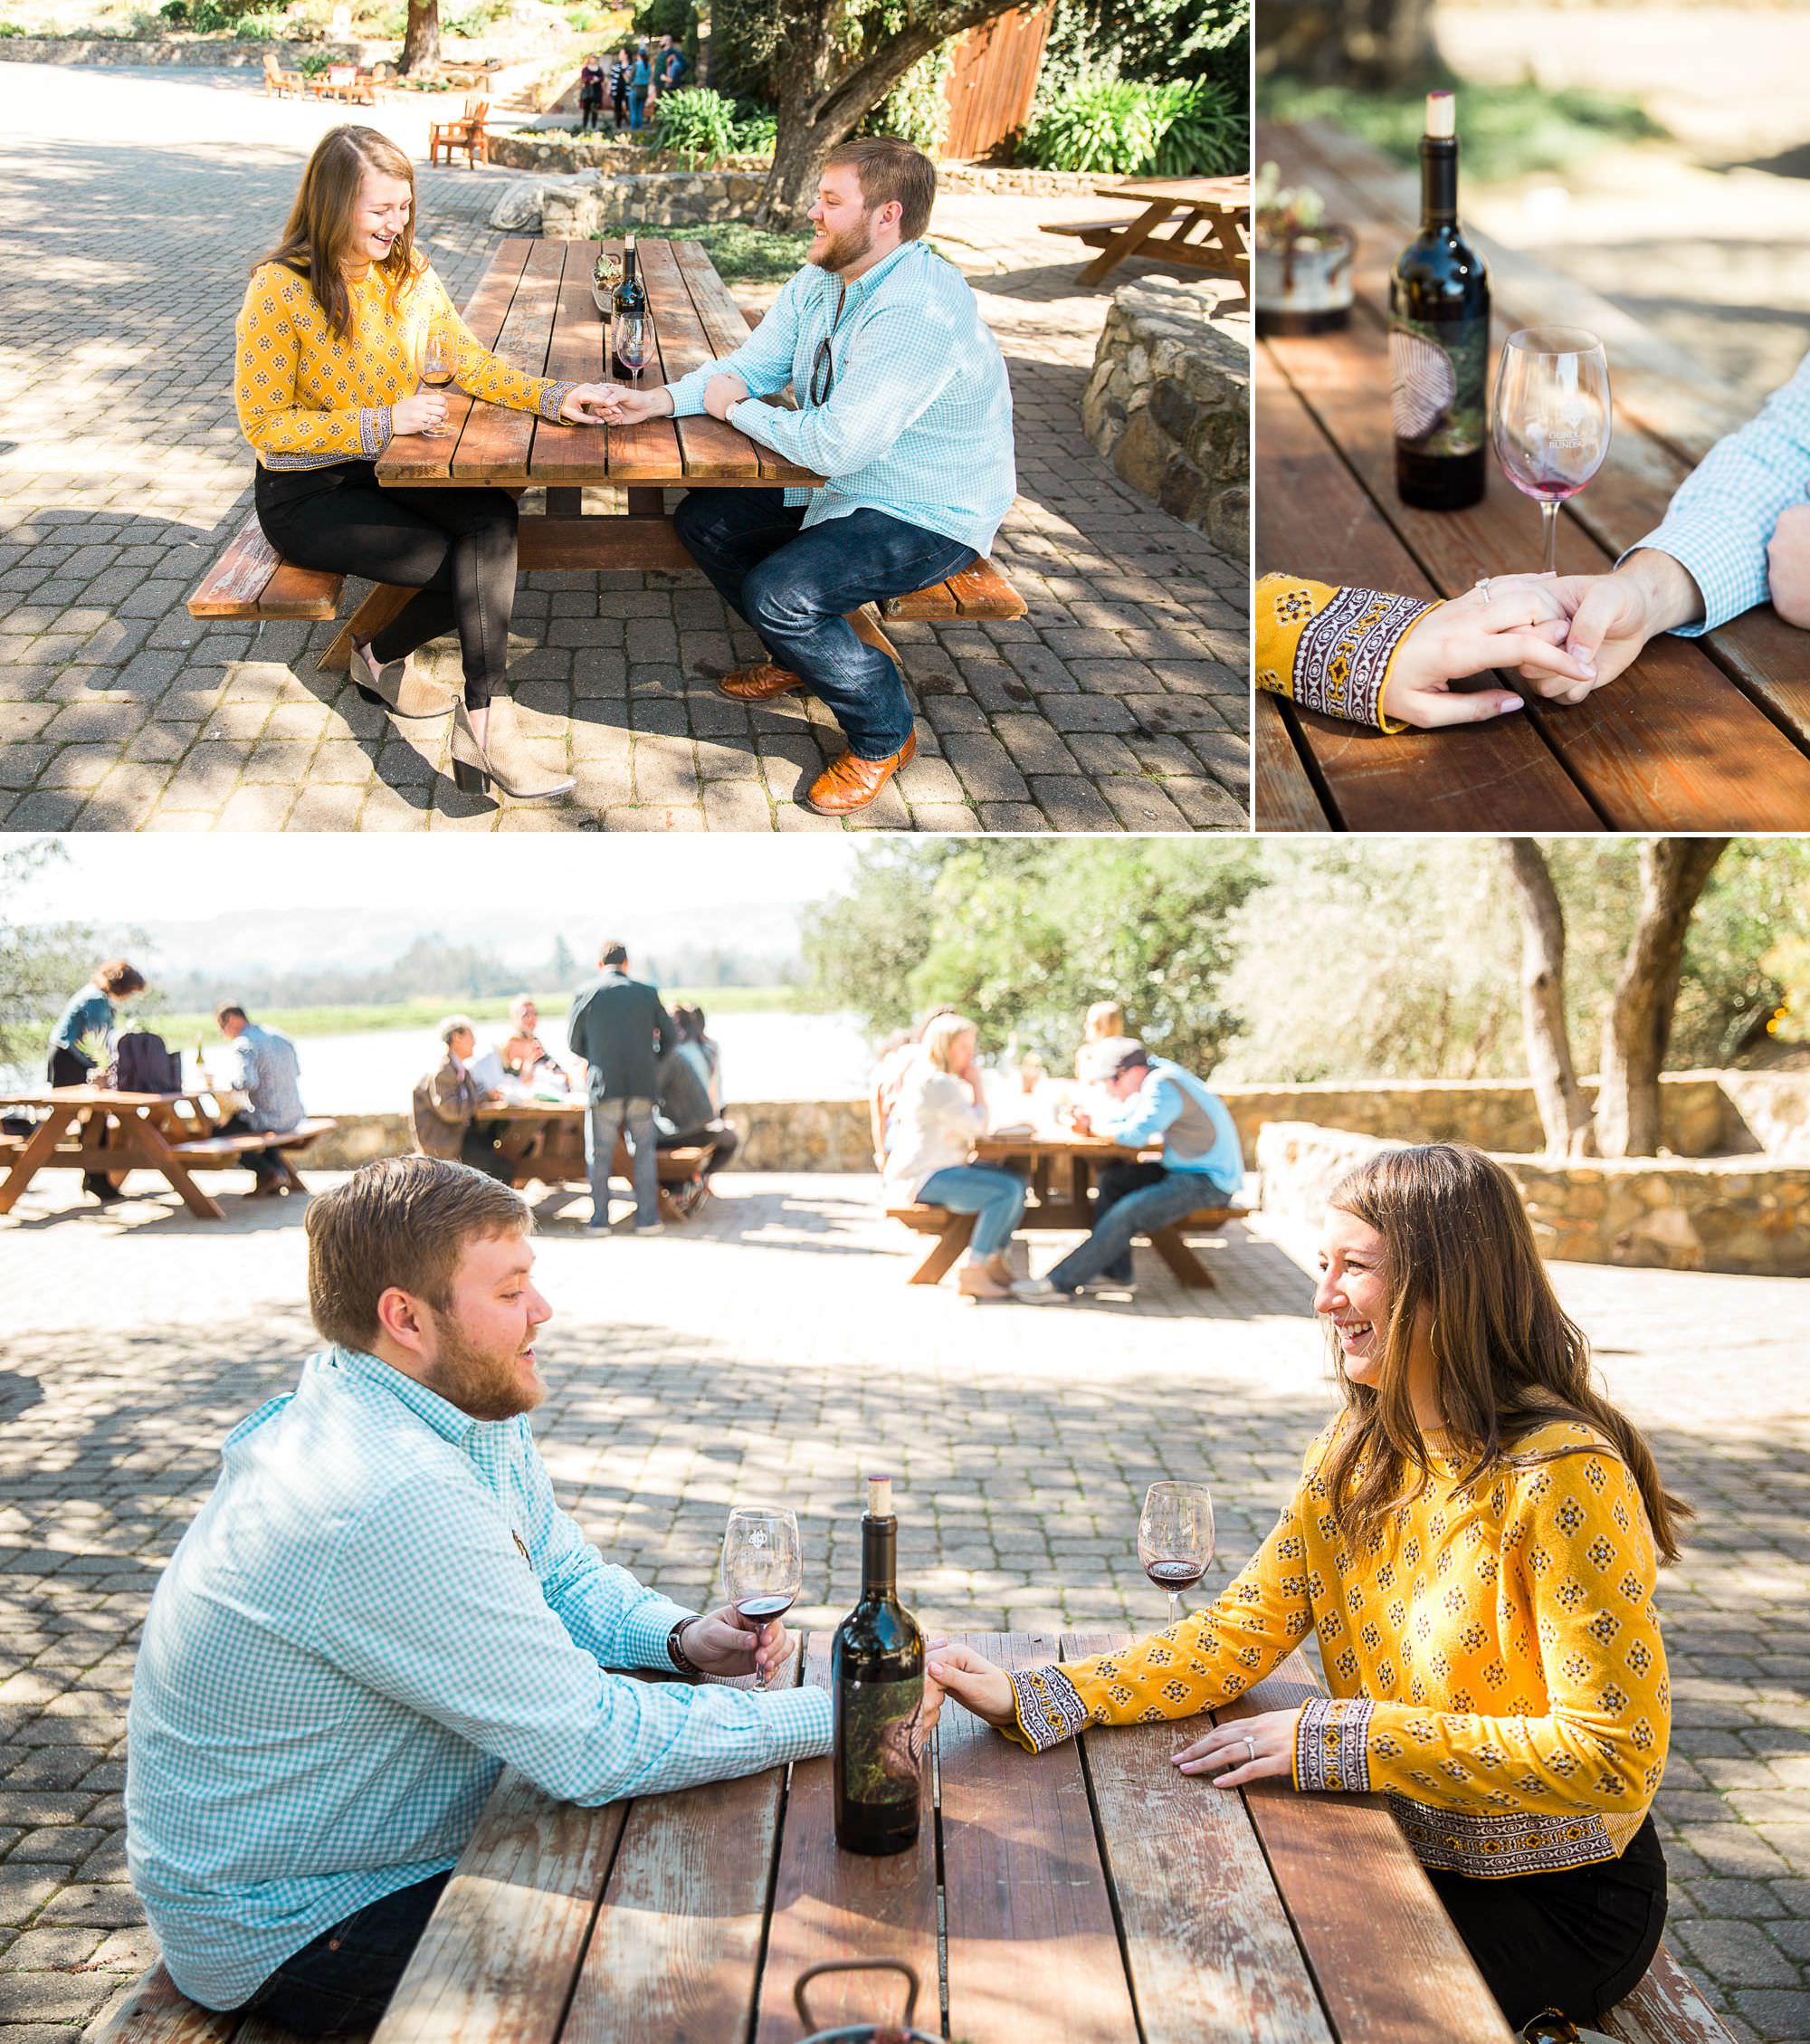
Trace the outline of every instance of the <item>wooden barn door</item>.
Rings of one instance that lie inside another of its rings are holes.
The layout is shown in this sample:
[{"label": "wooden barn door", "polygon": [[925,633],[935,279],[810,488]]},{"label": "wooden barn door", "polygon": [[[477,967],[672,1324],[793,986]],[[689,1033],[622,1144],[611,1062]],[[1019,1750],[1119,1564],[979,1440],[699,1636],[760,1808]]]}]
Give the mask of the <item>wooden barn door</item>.
[{"label": "wooden barn door", "polygon": [[987,158],[1026,121],[1031,107],[1050,21],[1050,9],[1020,6],[968,33],[957,46],[953,66],[945,85],[951,115],[944,153],[948,158],[971,161]]}]

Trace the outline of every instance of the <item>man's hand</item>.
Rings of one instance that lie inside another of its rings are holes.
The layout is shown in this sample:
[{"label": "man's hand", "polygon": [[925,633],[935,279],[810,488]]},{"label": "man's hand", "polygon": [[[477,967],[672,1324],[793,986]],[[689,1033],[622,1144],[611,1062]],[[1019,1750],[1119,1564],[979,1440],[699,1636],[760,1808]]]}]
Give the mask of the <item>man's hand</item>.
[{"label": "man's hand", "polygon": [[752,1626],[741,1619],[731,1605],[690,1620],[679,1636],[684,1655],[707,1674],[733,1677],[756,1673],[767,1683],[795,1650],[795,1641],[779,1618],[760,1626]]},{"label": "man's hand", "polygon": [[448,400],[440,391],[429,390],[399,400],[391,406],[392,431],[397,435],[435,433],[444,424]]},{"label": "man's hand", "polygon": [[747,386],[738,377],[728,372],[720,372],[710,378],[704,392],[704,406],[709,415],[725,421],[734,406],[747,400],[749,395]]},{"label": "man's hand", "polygon": [[1572,621],[1565,650],[1593,673],[1584,683],[1569,682],[1554,670],[1523,667],[1520,672],[1540,695],[1561,703],[1579,703],[1595,689],[1616,678],[1634,660],[1651,637],[1702,617],[1704,603],[1695,580],[1679,561],[1656,549],[1641,549],[1608,576],[1559,578],[1552,586]]},{"label": "man's hand", "polygon": [[673,400],[669,387],[662,386],[645,390],[608,383],[584,387],[588,395],[589,424],[599,418],[605,423],[614,425],[632,425],[672,415]]},{"label": "man's hand", "polygon": [[562,402],[559,416],[566,424],[594,425],[612,423],[607,402],[619,387],[602,382],[583,383],[574,387]]},{"label": "man's hand", "polygon": [[1801,628],[1810,628],[1810,503],[1788,508],[1782,513],[1767,547],[1769,597],[1776,611],[1786,622]]},{"label": "man's hand", "polygon": [[926,1658],[926,1713],[930,1714],[933,1701],[938,1709],[946,1693],[988,1724],[999,1728],[1016,1724],[1015,1695],[1008,1676],[976,1651],[957,1644],[933,1642]]},{"label": "man's hand", "polygon": [[1557,673],[1573,686],[1588,681],[1590,671],[1560,649],[1569,626],[1553,578],[1540,576],[1496,577],[1435,608],[1415,625],[1396,651],[1381,705],[1386,715],[1415,728],[1430,729],[1487,720],[1521,709],[1522,698],[1512,691],[1490,687],[1466,692],[1454,692],[1452,683],[1493,668]]},{"label": "man's hand", "polygon": [[1297,1708],[1263,1713],[1220,1725],[1172,1755],[1172,1763],[1186,1774],[1214,1772],[1217,1788],[1230,1788],[1269,1776],[1292,1780]]}]

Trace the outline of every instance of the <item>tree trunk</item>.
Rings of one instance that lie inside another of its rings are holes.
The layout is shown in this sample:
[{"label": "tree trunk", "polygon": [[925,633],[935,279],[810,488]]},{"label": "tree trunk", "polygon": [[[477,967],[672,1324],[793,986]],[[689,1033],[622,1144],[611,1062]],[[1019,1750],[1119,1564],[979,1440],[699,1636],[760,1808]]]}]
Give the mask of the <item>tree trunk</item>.
[{"label": "tree trunk", "polygon": [[440,33],[439,0],[408,0],[408,13],[405,43],[398,63],[398,72],[405,74],[436,66],[440,57]]},{"label": "tree trunk", "polygon": [[1525,1050],[1548,1153],[1558,1158],[1588,1155],[1593,1148],[1592,1111],[1576,1075],[1565,1013],[1565,929],[1563,911],[1541,848],[1530,838],[1512,837],[1501,840],[1505,861],[1517,891],[1522,928],[1521,1002]]},{"label": "tree trunk", "polygon": [[1263,76],[1281,73],[1316,83],[1337,83],[1366,89],[1430,81],[1437,60],[1431,32],[1431,0],[1264,0],[1262,33],[1257,40],[1258,69]]},{"label": "tree trunk", "polygon": [[1713,868],[1729,842],[1725,838],[1660,838],[1643,841],[1640,852],[1641,898],[1635,926],[1605,1027],[1596,1122],[1597,1148],[1606,1157],[1651,1156],[1658,1152],[1661,1128],[1659,1078],[1670,1036],[1685,944],[1692,912]]}]

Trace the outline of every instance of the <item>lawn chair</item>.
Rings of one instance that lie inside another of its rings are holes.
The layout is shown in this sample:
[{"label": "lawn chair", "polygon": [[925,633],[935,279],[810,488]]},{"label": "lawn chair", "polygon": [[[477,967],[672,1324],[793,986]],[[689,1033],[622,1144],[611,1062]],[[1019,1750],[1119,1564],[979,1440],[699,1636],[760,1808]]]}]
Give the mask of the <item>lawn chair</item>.
[{"label": "lawn chair", "polygon": [[273,54],[267,52],[262,59],[266,96],[291,95],[300,99],[308,82],[301,72],[283,70]]},{"label": "lawn chair", "polygon": [[430,132],[430,165],[437,165],[441,159],[440,153],[443,148],[449,167],[455,150],[462,148],[467,153],[468,164],[473,167],[478,160],[487,160],[487,140],[485,129],[489,100],[473,98],[467,100],[463,116],[451,121],[432,123]]}]

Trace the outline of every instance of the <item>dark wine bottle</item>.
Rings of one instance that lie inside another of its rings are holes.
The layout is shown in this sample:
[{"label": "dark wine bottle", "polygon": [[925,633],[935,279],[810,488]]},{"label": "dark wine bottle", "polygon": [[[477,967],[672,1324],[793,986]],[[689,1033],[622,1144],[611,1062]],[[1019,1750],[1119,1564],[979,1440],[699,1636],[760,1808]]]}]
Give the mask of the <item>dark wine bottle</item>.
[{"label": "dark wine bottle", "polygon": [[[625,238],[623,261],[623,276],[612,292],[612,334],[615,332],[614,320],[624,315],[644,316],[647,307],[646,289],[639,277],[635,236],[631,233]],[[632,368],[613,354],[612,375],[615,381],[636,384],[640,365]]]},{"label": "dark wine bottle", "polygon": [[921,1728],[924,1676],[924,1637],[896,1595],[897,1520],[892,1512],[891,1477],[871,1476],[862,1529],[862,1584],[860,1600],[834,1631],[833,1653],[834,1832],[840,1848],[875,1857],[907,1850],[918,1839],[924,1740]]},{"label": "dark wine bottle", "polygon": [[1398,496],[1409,506],[1454,511],[1477,502],[1484,496],[1490,302],[1485,263],[1462,237],[1457,214],[1458,146],[1453,94],[1437,91],[1427,95],[1425,132],[1421,142],[1422,218],[1420,233],[1399,255],[1391,278],[1390,364]]}]

